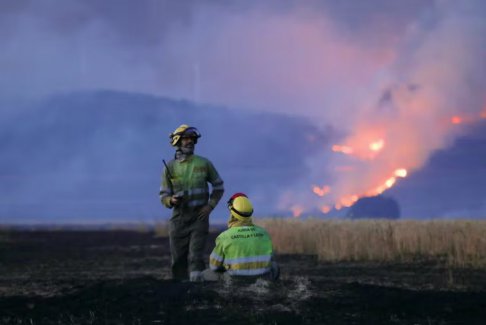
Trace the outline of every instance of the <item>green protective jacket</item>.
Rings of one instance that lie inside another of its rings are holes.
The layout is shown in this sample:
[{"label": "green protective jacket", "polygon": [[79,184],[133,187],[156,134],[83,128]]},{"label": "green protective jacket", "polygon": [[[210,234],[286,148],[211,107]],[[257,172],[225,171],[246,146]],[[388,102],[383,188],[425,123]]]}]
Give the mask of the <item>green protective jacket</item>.
[{"label": "green protective jacket", "polygon": [[210,256],[210,269],[214,271],[226,271],[233,276],[258,276],[270,272],[273,253],[271,238],[265,229],[255,225],[247,226],[231,227],[219,235],[216,240],[216,245]]},{"label": "green protective jacket", "polygon": [[[223,182],[213,164],[207,159],[196,155],[192,155],[183,161],[173,160],[168,162],[169,174],[165,168],[162,177],[162,185],[160,191],[160,200],[167,208],[172,208],[170,201],[171,196],[175,194],[179,194],[184,197],[182,199],[181,209],[188,212],[197,210],[200,207],[208,204],[213,208],[217,205],[224,192]],[[209,193],[208,183],[212,184],[212,192]]]}]

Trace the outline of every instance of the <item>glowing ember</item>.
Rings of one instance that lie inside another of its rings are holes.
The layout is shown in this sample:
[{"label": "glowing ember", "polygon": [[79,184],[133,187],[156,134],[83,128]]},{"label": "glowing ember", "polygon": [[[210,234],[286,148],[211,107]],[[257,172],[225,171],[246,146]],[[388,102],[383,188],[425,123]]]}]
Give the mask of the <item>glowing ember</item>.
[{"label": "glowing ember", "polygon": [[461,124],[462,122],[462,118],[458,116],[453,116],[451,119],[451,123],[454,124]]},{"label": "glowing ember", "polygon": [[328,186],[324,186],[321,188],[317,186],[314,186],[313,188],[313,192],[317,195],[321,197],[322,197],[330,192],[331,188]]},{"label": "glowing ember", "polygon": [[301,206],[297,205],[295,205],[290,208],[291,212],[292,210],[293,217],[297,218],[298,216],[299,218],[304,210]]},{"label": "glowing ember", "polygon": [[401,177],[403,178],[407,176],[407,170],[405,169],[397,169],[395,172],[395,176],[397,177]]},{"label": "glowing ember", "polygon": [[376,188],[376,189],[369,192],[367,196],[373,196],[381,194],[387,189],[386,185],[383,185]]},{"label": "glowing ember", "polygon": [[338,203],[336,204],[334,205],[336,206],[334,206],[336,210],[340,210],[342,207],[342,205]]},{"label": "glowing ember", "polygon": [[321,212],[323,212],[325,214],[329,213],[331,211],[331,207],[326,205],[323,205],[321,208]]},{"label": "glowing ember", "polygon": [[342,153],[347,155],[351,155],[359,159],[364,160],[373,160],[377,155],[385,146],[385,141],[382,137],[377,137],[375,134],[371,135],[367,134],[363,136],[356,135],[346,140],[347,145],[338,145],[336,144],[332,146],[332,152]]},{"label": "glowing ember", "polygon": [[332,147],[332,151],[336,152],[340,152],[346,154],[351,154],[353,153],[353,149],[351,147],[347,146],[333,145]]},{"label": "glowing ember", "polygon": [[480,117],[484,119],[486,119],[486,106],[480,114]]},{"label": "glowing ember", "polygon": [[[393,186],[396,182],[396,177],[394,176],[386,180],[384,184],[379,186],[376,188],[367,192],[366,191],[366,196],[373,196],[381,194],[385,191]],[[399,169],[395,171],[395,175],[398,177],[405,177],[407,173],[408,172],[404,169]]]},{"label": "glowing ember", "polygon": [[380,140],[373,142],[369,145],[369,149],[376,152],[381,150],[384,146],[384,144],[385,144],[383,139],[380,139]]},{"label": "glowing ember", "polygon": [[396,182],[396,178],[394,177],[390,177],[392,178],[388,179],[385,183],[387,187],[387,188],[391,188],[395,183]]}]

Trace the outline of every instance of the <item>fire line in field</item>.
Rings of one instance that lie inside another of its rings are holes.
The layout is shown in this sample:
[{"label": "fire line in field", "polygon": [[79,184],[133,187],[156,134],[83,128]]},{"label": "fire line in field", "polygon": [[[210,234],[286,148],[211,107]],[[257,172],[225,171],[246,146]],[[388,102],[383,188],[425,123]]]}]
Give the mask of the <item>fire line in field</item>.
[{"label": "fire line in field", "polygon": [[[375,196],[381,194],[392,187],[396,184],[398,178],[405,178],[409,172],[404,168],[399,168],[394,171],[393,176],[388,177],[383,183],[361,194],[353,194],[340,197],[334,204],[326,204],[322,205],[320,209],[322,213],[327,214],[332,210],[331,205],[335,210],[339,210],[344,207],[349,207],[353,205],[359,198],[369,196]],[[313,186],[313,191],[317,196],[322,197],[327,193],[331,192],[331,187],[326,185],[321,188],[317,186]],[[298,210],[299,215],[304,211]]]},{"label": "fire line in field", "polygon": [[[345,207],[350,207],[360,198],[367,196],[375,196],[381,194],[395,185],[398,178],[403,178],[407,176],[407,169],[403,168],[397,168],[387,177],[383,177],[383,181],[376,186],[360,193],[353,193],[334,198],[334,202],[325,201],[325,203],[320,205],[320,210],[324,215],[332,211],[332,209],[339,210]],[[360,160],[367,161],[373,160],[375,156],[385,149],[385,139],[381,137],[375,139],[371,141],[367,141],[360,137],[355,137],[350,139],[350,142],[356,141],[356,145],[351,145],[349,142],[344,145],[336,144],[331,147],[332,152],[348,155]],[[327,185],[319,186],[315,184],[312,188],[312,192],[318,197],[323,198],[332,192],[331,186]],[[304,211],[293,208],[294,217],[297,213],[299,215]],[[347,168],[348,171],[352,171],[354,168]],[[373,137],[367,137],[368,140]]]},{"label": "fire line in field", "polygon": [[[354,186],[356,190],[351,190],[351,186],[344,185],[340,187],[329,184],[311,186],[312,193],[322,200],[317,206],[320,212],[327,214],[334,210],[339,210],[343,208],[352,206],[360,198],[379,195],[395,186],[400,178],[406,178],[410,170],[417,166],[413,163],[403,161],[403,166],[399,163],[399,159],[394,163],[389,163],[390,153],[393,154],[394,144],[396,150],[396,141],[388,143],[387,140],[393,140],[393,125],[381,125],[377,122],[372,125],[362,125],[357,128],[356,134],[349,137],[342,143],[332,145],[330,149],[333,153],[345,155],[333,169],[338,177],[345,177],[351,182],[355,179],[360,179],[364,175],[369,178],[361,184],[364,188],[359,189],[360,186]],[[461,127],[486,119],[486,104],[478,113],[449,115],[449,117],[444,116],[445,128]],[[295,205],[290,208],[294,217],[299,217],[306,209],[299,205]]]}]

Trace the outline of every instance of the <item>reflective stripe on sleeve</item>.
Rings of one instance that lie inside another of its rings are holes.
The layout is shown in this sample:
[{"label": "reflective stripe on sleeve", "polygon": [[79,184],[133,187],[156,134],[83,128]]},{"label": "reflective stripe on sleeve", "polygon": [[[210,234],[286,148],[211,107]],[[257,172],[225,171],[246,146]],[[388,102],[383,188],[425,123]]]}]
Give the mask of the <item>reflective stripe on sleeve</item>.
[{"label": "reflective stripe on sleeve", "polygon": [[193,200],[188,202],[187,205],[187,206],[192,207],[199,206],[207,204],[207,200],[206,200],[200,199],[202,200]]},{"label": "reflective stripe on sleeve", "polygon": [[261,255],[259,256],[243,257],[239,258],[227,259],[226,258],[225,263],[230,265],[235,264],[247,263],[258,262],[270,262],[272,257],[271,255]]},{"label": "reflective stripe on sleeve", "polygon": [[210,256],[210,259],[209,263],[210,269],[214,271],[220,269],[223,265],[224,258],[220,256],[213,251]]},{"label": "reflective stripe on sleeve", "polygon": [[224,263],[225,268],[229,270],[254,270],[259,269],[268,268],[271,266],[271,262],[264,261],[266,262],[253,262],[234,264],[230,264]]},{"label": "reflective stripe on sleeve", "polygon": [[222,257],[217,254],[213,252],[210,255],[210,259],[213,259],[219,262],[222,262],[224,260],[223,257]]},{"label": "reflective stripe on sleeve", "polygon": [[222,179],[220,178],[217,179],[213,182],[212,183],[213,190],[224,190],[224,183]]},{"label": "reflective stripe on sleeve", "polygon": [[228,272],[230,275],[235,276],[253,276],[262,275],[267,273],[270,272],[270,267],[265,267],[267,268],[251,269],[243,269],[237,270],[229,269]]},{"label": "reflective stripe on sleeve", "polygon": [[165,189],[161,187],[160,190],[159,194],[161,198],[161,199],[168,196],[172,196],[170,195],[172,194],[170,190],[166,189]]},{"label": "reflective stripe on sleeve", "polygon": [[210,264],[209,266],[212,271],[215,271],[221,268],[221,265],[215,265],[211,263]]},{"label": "reflective stripe on sleeve", "polygon": [[188,191],[188,195],[191,195],[204,194],[208,193],[208,190],[205,188],[195,188],[193,189],[192,189]]}]

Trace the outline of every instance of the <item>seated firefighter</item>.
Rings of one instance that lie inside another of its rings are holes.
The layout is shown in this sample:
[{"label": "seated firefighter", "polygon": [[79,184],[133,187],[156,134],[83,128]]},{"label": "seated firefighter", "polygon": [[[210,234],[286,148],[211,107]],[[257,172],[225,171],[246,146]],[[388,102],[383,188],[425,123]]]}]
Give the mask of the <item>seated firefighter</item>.
[{"label": "seated firefighter", "polygon": [[203,280],[208,281],[217,281],[225,277],[236,277],[241,279],[262,278],[270,280],[277,280],[279,275],[279,268],[276,262],[273,261],[273,249],[270,236],[264,228],[254,225],[252,221],[253,207],[250,201],[246,195],[242,193],[237,193],[232,196],[228,202],[228,207],[230,211],[230,217],[228,221],[228,229],[220,234],[216,239],[216,245],[210,256],[210,269],[203,271]]}]

